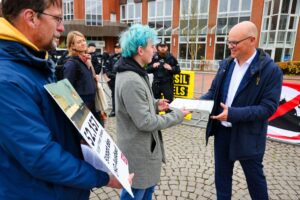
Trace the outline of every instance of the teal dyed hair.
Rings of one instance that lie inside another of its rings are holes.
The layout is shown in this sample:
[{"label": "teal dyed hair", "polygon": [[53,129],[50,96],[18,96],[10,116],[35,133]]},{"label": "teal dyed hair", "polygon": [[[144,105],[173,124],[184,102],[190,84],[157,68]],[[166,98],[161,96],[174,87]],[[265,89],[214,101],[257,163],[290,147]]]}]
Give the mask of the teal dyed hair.
[{"label": "teal dyed hair", "polygon": [[125,57],[132,57],[136,55],[138,47],[146,47],[150,39],[152,41],[155,46],[157,43],[157,34],[154,29],[149,28],[149,26],[138,24],[134,24],[128,29],[120,35],[120,43],[122,50],[122,56]]}]

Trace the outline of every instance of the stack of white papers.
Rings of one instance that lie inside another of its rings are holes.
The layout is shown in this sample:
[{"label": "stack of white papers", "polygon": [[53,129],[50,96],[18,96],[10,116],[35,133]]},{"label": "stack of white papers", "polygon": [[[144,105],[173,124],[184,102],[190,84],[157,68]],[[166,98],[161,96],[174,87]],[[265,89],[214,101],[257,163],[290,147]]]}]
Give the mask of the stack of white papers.
[{"label": "stack of white papers", "polygon": [[87,145],[81,144],[81,147],[84,158],[84,160],[90,164],[97,169],[105,172],[109,173],[110,171],[102,161],[99,157],[96,152],[95,152]]},{"label": "stack of white papers", "polygon": [[196,110],[205,111],[211,113],[211,112],[213,108],[214,102],[211,100],[195,100],[189,99],[177,98],[169,105],[171,109],[172,108],[177,108],[179,109],[184,108],[188,110]]}]

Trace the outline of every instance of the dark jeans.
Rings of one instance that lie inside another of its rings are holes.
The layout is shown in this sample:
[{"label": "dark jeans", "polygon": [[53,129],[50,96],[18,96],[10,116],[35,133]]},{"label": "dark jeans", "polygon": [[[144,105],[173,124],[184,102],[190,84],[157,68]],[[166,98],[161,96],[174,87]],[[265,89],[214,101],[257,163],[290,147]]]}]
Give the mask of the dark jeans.
[{"label": "dark jeans", "polygon": [[[234,161],[229,160],[229,152],[231,133],[231,128],[227,128],[220,125],[215,135],[214,145],[215,161],[215,182],[218,200],[230,200],[232,195],[232,177],[233,173]],[[263,167],[262,163],[263,159],[263,155],[253,158],[245,160],[239,160],[245,175],[248,187],[249,192],[252,200],[268,200],[267,184],[266,179],[263,172]]]},{"label": "dark jeans", "polygon": [[133,191],[134,198],[132,198],[128,192],[124,189],[122,191],[120,196],[120,200],[152,200],[152,196],[154,192],[155,186],[150,187],[145,189],[138,189],[132,188],[132,193]]},{"label": "dark jeans", "polygon": [[161,93],[162,95],[163,93],[164,99],[168,99],[170,102],[170,103],[172,102],[174,97],[173,96],[173,85],[170,81],[164,82],[158,82],[154,81],[152,85],[153,94],[155,99],[161,99],[162,97]]}]

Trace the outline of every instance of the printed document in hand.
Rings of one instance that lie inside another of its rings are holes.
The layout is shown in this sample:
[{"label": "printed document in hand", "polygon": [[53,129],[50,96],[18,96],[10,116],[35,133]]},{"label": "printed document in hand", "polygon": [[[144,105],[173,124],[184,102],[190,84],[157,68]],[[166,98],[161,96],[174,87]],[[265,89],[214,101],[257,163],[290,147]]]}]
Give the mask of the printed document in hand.
[{"label": "printed document in hand", "polygon": [[44,86],[47,91],[52,97],[67,116],[77,129],[88,145],[82,145],[82,149],[85,160],[96,168],[103,171],[110,172],[114,175],[131,196],[133,197],[131,186],[128,179],[129,177],[129,171],[128,162],[124,154],[120,150],[111,137],[96,119],[94,116],[86,106],[80,97],[71,84],[66,78],[56,83],[49,84]]},{"label": "printed document in hand", "polygon": [[189,99],[177,98],[169,105],[171,109],[172,108],[177,108],[179,109],[184,108],[188,110],[196,110],[205,111],[211,113],[211,112],[213,108],[214,102],[211,100],[197,100]]},{"label": "printed document in hand", "polygon": [[96,152],[87,145],[83,144],[81,144],[81,147],[84,158],[84,160],[96,168],[96,169],[109,173],[110,171],[101,160],[97,155]]}]

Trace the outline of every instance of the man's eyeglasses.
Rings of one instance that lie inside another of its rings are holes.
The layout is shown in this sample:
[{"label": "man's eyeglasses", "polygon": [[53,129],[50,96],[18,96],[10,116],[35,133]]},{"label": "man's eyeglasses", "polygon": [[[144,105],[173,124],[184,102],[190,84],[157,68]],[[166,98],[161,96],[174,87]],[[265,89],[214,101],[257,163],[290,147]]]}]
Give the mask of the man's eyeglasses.
[{"label": "man's eyeglasses", "polygon": [[59,24],[61,24],[63,20],[63,17],[59,16],[52,15],[47,13],[41,12],[36,12],[43,15],[45,15],[50,16],[54,18],[57,22]]},{"label": "man's eyeglasses", "polygon": [[236,47],[238,44],[248,39],[253,37],[254,36],[249,36],[241,40],[237,41],[228,41],[226,42],[228,46]]}]

